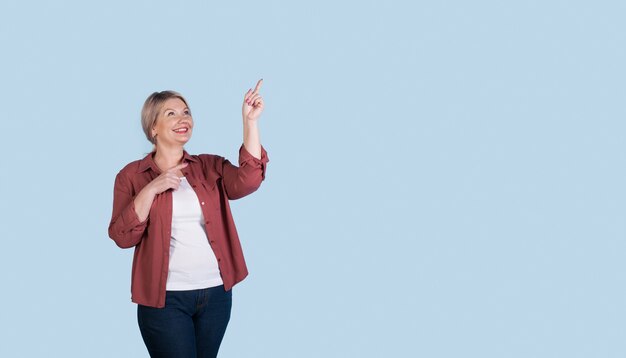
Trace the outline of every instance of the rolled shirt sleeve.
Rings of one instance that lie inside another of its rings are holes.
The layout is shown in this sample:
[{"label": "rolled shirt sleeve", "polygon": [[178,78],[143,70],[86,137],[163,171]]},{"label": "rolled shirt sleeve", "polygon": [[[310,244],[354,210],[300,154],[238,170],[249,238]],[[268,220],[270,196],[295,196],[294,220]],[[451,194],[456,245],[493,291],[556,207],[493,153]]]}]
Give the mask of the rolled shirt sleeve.
[{"label": "rolled shirt sleeve", "polygon": [[265,177],[266,167],[269,160],[265,147],[261,146],[261,159],[256,158],[246,150],[244,145],[242,144],[239,151],[239,167],[235,166],[227,160],[225,158],[222,163],[222,171],[227,197],[232,200],[240,198],[250,194],[258,189]]},{"label": "rolled shirt sleeve", "polygon": [[113,209],[112,218],[108,230],[110,238],[114,240],[117,245],[122,248],[131,248],[139,243],[148,224],[148,218],[141,223],[136,213],[134,205],[134,196],[131,192],[127,183],[124,179],[121,174],[118,174],[115,181],[114,192]]}]

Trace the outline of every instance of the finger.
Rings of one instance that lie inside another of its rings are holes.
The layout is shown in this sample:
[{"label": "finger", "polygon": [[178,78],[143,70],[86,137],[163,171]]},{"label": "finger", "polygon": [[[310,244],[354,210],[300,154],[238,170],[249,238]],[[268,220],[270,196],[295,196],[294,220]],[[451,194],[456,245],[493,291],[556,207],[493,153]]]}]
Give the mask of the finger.
[{"label": "finger", "polygon": [[260,99],[260,95],[259,94],[255,94],[257,95],[252,96],[248,101],[249,104],[253,104],[259,97]]},{"label": "finger", "polygon": [[244,101],[248,101],[247,100],[250,96],[252,92],[252,89],[249,89],[246,93],[244,97]]},{"label": "finger", "polygon": [[160,185],[164,186],[167,190],[167,188],[171,188],[175,183],[175,182],[179,180],[173,178],[170,176],[165,176],[160,183]]},{"label": "finger", "polygon": [[254,96],[255,94],[256,93],[250,90],[249,95],[248,93],[244,101],[244,102],[249,105],[253,102],[251,100]]},{"label": "finger", "polygon": [[260,90],[263,80],[264,79],[260,79],[257,83],[255,87],[254,92],[258,93]]},{"label": "finger", "polygon": [[253,106],[258,107],[262,107],[264,103],[262,98],[260,96],[253,104]]},{"label": "finger", "polygon": [[181,179],[177,177],[175,178],[168,178],[167,182],[166,184],[168,188],[171,188],[175,190],[180,186],[181,180]]},{"label": "finger", "polygon": [[250,95],[246,101],[246,102],[248,105],[252,105],[255,100],[261,95],[257,94],[254,94],[254,92],[251,96]]},{"label": "finger", "polygon": [[168,172],[171,172],[179,170],[184,168],[187,167],[188,163],[186,162],[179,164],[169,169]]},{"label": "finger", "polygon": [[167,176],[166,177],[166,181],[172,183],[179,182],[182,180],[176,173],[172,172],[168,172]]}]

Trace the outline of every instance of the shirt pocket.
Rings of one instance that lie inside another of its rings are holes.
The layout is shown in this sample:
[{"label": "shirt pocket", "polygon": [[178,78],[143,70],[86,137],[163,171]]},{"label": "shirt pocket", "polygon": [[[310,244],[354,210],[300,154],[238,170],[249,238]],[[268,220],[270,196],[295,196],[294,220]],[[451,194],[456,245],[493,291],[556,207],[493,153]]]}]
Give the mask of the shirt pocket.
[{"label": "shirt pocket", "polygon": [[203,188],[203,194],[201,198],[201,205],[207,206],[208,211],[209,210],[217,211],[221,210],[221,203],[220,198],[219,183],[216,181],[202,181],[201,185]]}]

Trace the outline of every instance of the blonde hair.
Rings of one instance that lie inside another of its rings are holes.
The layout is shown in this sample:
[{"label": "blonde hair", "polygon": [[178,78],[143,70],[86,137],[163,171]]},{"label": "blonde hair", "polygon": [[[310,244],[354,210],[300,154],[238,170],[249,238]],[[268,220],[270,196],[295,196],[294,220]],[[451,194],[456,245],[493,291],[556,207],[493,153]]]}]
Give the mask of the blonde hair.
[{"label": "blonde hair", "polygon": [[177,98],[183,101],[188,108],[187,100],[179,93],[171,90],[165,90],[167,91],[156,92],[152,93],[146,100],[141,111],[141,122],[143,130],[147,138],[152,144],[156,145],[156,138],[152,136],[152,130],[156,123],[160,111],[167,100],[173,98]]}]

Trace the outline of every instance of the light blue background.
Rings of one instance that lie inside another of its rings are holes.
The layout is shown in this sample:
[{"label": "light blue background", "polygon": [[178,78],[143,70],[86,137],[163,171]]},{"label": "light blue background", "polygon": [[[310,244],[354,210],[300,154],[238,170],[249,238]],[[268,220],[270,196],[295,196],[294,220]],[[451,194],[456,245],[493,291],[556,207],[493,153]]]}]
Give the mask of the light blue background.
[{"label": "light blue background", "polygon": [[251,275],[234,289],[234,311],[221,351],[221,357],[626,357],[625,194],[626,4],[616,1],[441,1],[257,2],[73,1],[38,2],[3,0],[0,6],[1,204],[2,229],[0,357],[148,357],[136,324],[136,306],[130,302],[131,250],[120,250],[108,237],[114,175],[128,162],[142,157],[151,148],[140,129],[139,112],[146,97],[155,90],[175,89],[187,97],[197,124],[188,151],[216,153],[235,161],[241,140],[241,102],[244,92],[262,77],[266,109],[261,118],[261,136],[270,158],[266,180],[258,192],[232,204]]}]

